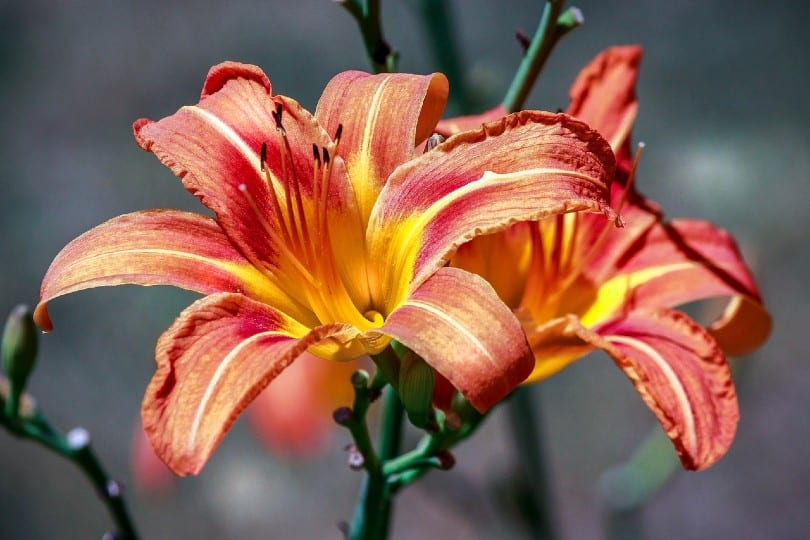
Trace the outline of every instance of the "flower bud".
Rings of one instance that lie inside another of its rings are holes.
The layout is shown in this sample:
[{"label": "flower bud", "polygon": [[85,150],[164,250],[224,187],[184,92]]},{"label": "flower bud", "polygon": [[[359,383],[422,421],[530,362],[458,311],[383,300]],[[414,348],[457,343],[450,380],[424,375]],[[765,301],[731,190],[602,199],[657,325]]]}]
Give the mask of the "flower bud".
[{"label": "flower bud", "polygon": [[25,387],[28,378],[34,367],[37,353],[37,330],[30,309],[24,305],[18,305],[13,309],[6,322],[2,342],[3,368],[9,380],[10,386],[10,396],[6,406],[9,413],[16,416],[20,397]]},{"label": "flower bud", "polygon": [[432,409],[432,400],[435,381],[435,374],[432,368],[421,358],[409,350],[402,358],[399,371],[399,382],[398,389],[400,398],[411,423],[420,428],[426,427],[431,417]]}]

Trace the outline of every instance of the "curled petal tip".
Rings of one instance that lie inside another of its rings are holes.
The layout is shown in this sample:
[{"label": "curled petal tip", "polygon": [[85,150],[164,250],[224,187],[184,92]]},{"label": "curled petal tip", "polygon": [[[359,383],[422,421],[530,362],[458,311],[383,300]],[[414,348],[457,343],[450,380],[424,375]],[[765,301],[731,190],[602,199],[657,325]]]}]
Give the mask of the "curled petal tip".
[{"label": "curled petal tip", "polygon": [[44,302],[37,305],[33,314],[33,319],[36,325],[45,333],[52,331],[53,327],[47,308],[47,303]]},{"label": "curled petal tip", "polygon": [[212,67],[209,71],[201,93],[201,99],[213,94],[222,89],[229,80],[240,78],[255,81],[265,88],[268,94],[273,90],[269,79],[262,69],[254,65],[230,61],[226,61]]}]

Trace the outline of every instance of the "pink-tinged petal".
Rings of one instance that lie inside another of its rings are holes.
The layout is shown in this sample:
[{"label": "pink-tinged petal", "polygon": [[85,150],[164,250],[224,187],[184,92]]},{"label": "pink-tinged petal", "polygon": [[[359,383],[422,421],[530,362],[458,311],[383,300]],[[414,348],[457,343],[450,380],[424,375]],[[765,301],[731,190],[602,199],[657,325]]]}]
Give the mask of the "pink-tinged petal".
[{"label": "pink-tinged petal", "polygon": [[664,430],[673,442],[684,466],[689,469],[706,469],[726,453],[733,439],[738,419],[738,405],[729,367],[722,352],[706,330],[680,312],[664,309],[638,310],[592,329],[586,328],[571,314],[551,322],[534,332],[528,332],[538,365],[527,383],[552,374],[595,348],[606,351],[631,381],[642,398],[659,420]]},{"label": "pink-tinged petal", "polygon": [[344,159],[365,223],[379,191],[394,168],[413,157],[416,146],[430,136],[444,109],[449,91],[448,81],[442,73],[425,76],[406,74],[389,74],[371,75],[357,71],[339,73],[330,81],[319,100],[315,116],[330,134],[335,134],[342,123],[342,135],[336,152]]},{"label": "pink-tinged petal", "polygon": [[[305,242],[304,221],[298,213],[303,208],[309,229],[315,222],[314,214],[321,205],[312,203],[316,190],[323,201],[321,174],[315,175],[313,145],[334,154],[334,143],[311,115],[292,99],[271,96],[268,81],[257,67],[230,63],[213,67],[203,89],[203,97],[198,105],[183,107],[174,114],[156,122],[143,119],[133,125],[136,140],[146,150],[152,152],[181,179],[185,187],[214,212],[220,225],[235,246],[257,267],[281,274],[290,270],[278,267],[285,259],[281,254],[287,245]],[[334,163],[328,187],[327,213],[344,215],[354,214],[354,227],[362,231],[354,207],[354,198],[342,163]],[[279,105],[283,108],[281,119],[288,145],[281,135],[273,115]],[[314,188],[313,177],[319,181],[319,189]],[[262,146],[267,148],[262,163]]]},{"label": "pink-tinged petal", "polygon": [[589,124],[594,129],[600,132],[610,143],[614,151],[626,150],[629,142],[629,135],[637,113],[638,107],[635,90],[642,50],[640,46],[621,46],[610,48],[602,52],[582,70],[570,90],[571,103],[567,112]]},{"label": "pink-tinged petal", "polygon": [[616,269],[626,262],[627,254],[643,249],[645,234],[663,220],[663,213],[657,204],[638,193],[632,188],[626,193],[621,179],[617,177],[617,182],[613,184],[611,199],[615,208],[624,197],[625,203],[619,211],[623,226],[619,228],[614,227],[605,232],[605,221],[594,215],[578,214],[578,243],[579,251],[575,255],[587,259],[584,275],[595,283],[602,283],[616,273]]},{"label": "pink-tinged petal", "polygon": [[642,237],[619,259],[613,275],[598,287],[596,300],[588,313],[583,315],[583,322],[588,325],[637,308],[671,307],[714,297],[740,297],[729,308],[714,330],[720,339],[720,344],[727,353],[744,354],[760,346],[768,336],[771,326],[771,318],[761,301],[758,289],[731,235],[707,222],[696,220],[674,220],[668,224],[659,224]]},{"label": "pink-tinged petal", "polygon": [[310,347],[326,340],[348,341],[353,330],[341,324],[323,326],[311,330],[268,306],[238,294],[220,293],[199,300],[186,309],[161,337],[156,348],[157,370],[147,389],[142,408],[144,428],[158,455],[179,475],[195,474],[199,472],[238,415],[280,372]]},{"label": "pink-tinged petal", "polygon": [[271,302],[279,308],[306,320],[307,311],[271,282],[236,250],[214,220],[197,214],[171,210],[153,210],[132,213],[114,218],[85,233],[65,246],[51,264],[42,282],[40,302],[35,311],[35,319],[42,330],[50,331],[52,326],[47,310],[47,303],[56,297],[94,287],[126,284],[149,285],[170,285],[206,294],[225,291],[238,292],[266,302]]},{"label": "pink-tinged petal", "polygon": [[396,339],[415,352],[464,395],[477,410],[484,412],[510,393],[531,371],[533,359],[521,326],[509,309],[498,298],[491,286],[478,276],[455,268],[442,268],[425,281],[400,307],[390,314],[380,331]]},{"label": "pink-tinged petal", "polygon": [[248,419],[259,440],[276,456],[292,458],[308,458],[324,450],[336,427],[331,413],[340,406],[350,406],[353,398],[353,389],[350,383],[351,374],[364,365],[360,361],[338,362],[324,360],[305,352],[275,379],[273,383],[258,395],[248,409]]},{"label": "pink-tinged petal", "polygon": [[201,99],[218,92],[231,80],[237,78],[254,81],[264,88],[267,94],[271,94],[272,88],[269,78],[266,75],[258,66],[230,61],[226,61],[212,67],[207,75],[201,94]]},{"label": "pink-tinged petal", "polygon": [[448,137],[457,133],[464,131],[479,129],[483,124],[497,120],[509,114],[501,103],[498,106],[479,114],[461,116],[442,120],[437,125],[435,131],[443,136]]},{"label": "pink-tinged petal", "polygon": [[634,385],[644,401],[656,415],[675,447],[685,468],[699,470],[709,467],[727,452],[735,435],[739,414],[736,395],[729,367],[722,352],[708,333],[699,325],[679,311],[663,310],[638,311],[596,329],[601,338],[592,337],[589,341],[607,351]]},{"label": "pink-tinged petal", "polygon": [[379,277],[397,300],[402,300],[409,290],[418,285],[436,270],[444,265],[457,247],[477,235],[501,230],[518,221],[537,220],[555,214],[576,211],[600,212],[613,217],[607,200],[609,187],[614,171],[614,157],[606,141],[584,124],[564,114],[524,111],[487,125],[476,131],[464,132],[454,136],[435,149],[398,168],[389,179],[375,206],[367,233],[369,251],[385,262],[388,273]]}]

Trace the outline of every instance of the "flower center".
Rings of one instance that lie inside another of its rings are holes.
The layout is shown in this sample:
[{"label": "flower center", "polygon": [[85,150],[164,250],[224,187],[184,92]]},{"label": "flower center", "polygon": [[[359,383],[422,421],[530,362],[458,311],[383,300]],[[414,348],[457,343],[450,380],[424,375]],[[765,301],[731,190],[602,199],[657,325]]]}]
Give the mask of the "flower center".
[{"label": "flower center", "polygon": [[331,156],[339,143],[342,132],[342,124],[338,126],[333,144],[326,146],[312,145],[312,173],[311,186],[302,186],[286,130],[282,124],[283,104],[279,103],[273,113],[279,153],[277,167],[281,176],[274,177],[268,164],[268,142],[263,143],[261,148],[260,167],[267,185],[274,223],[268,220],[245,184],[241,184],[238,189],[246,199],[278,253],[278,260],[267,274],[289,294],[308,306],[322,324],[340,322],[352,324],[362,331],[382,324],[382,316],[357,307],[347,290],[338,268],[330,232],[329,199],[333,161]]},{"label": "flower center", "polygon": [[[539,222],[537,227],[532,229],[533,259],[523,299],[538,298],[544,299],[539,310],[535,302],[534,316],[539,320],[549,320],[568,313],[580,315],[586,311],[596,299],[596,285],[585,280],[583,274],[588,265],[599,252],[610,233],[614,231],[612,224],[606,223],[589,247],[576,245],[583,241],[583,218],[575,213],[567,213]],[[643,151],[644,144],[640,142],[620,198],[614,210],[619,215],[631,192],[637,166]],[[624,227],[620,216],[616,223],[617,227]]]}]

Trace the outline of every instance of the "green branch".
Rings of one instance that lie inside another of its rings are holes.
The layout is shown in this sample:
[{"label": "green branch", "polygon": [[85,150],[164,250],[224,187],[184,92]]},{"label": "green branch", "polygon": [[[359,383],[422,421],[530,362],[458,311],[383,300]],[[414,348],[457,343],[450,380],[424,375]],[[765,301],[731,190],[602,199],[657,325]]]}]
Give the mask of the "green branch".
[{"label": "green branch", "polygon": [[[22,406],[20,415],[12,418],[0,413],[0,422],[10,434],[16,437],[33,441],[49,449],[72,462],[81,470],[94,486],[97,493],[106,506],[116,526],[117,532],[116,538],[120,540],[136,540],[138,536],[134,525],[129,515],[120,485],[109,477],[90,444],[90,437],[86,430],[79,428],[74,429],[65,436],[52,427],[38,411],[26,412]],[[2,396],[0,396],[0,406],[4,406]]]},{"label": "green branch", "polygon": [[25,306],[17,306],[9,316],[4,330],[2,342],[3,369],[8,378],[0,376],[0,423],[9,433],[18,438],[34,441],[74,463],[92,483],[108,510],[117,528],[116,539],[121,540],[137,540],[137,533],[127,510],[120,485],[109,477],[91,446],[89,433],[82,428],[76,428],[65,436],[50,425],[37,408],[33,399],[24,392],[27,381],[36,363],[37,345],[37,333],[30,310]]},{"label": "green branch", "polygon": [[356,21],[359,27],[369,59],[375,72],[379,73],[396,71],[398,55],[385,40],[382,29],[380,4],[380,0],[334,0],[348,11]]},{"label": "green branch", "polygon": [[503,105],[508,112],[514,112],[522,109],[529,94],[541,70],[554,47],[563,36],[584,22],[581,12],[576,8],[572,8],[560,14],[565,0],[548,0],[545,6],[537,29],[526,51],[519,67],[503,101]]}]

